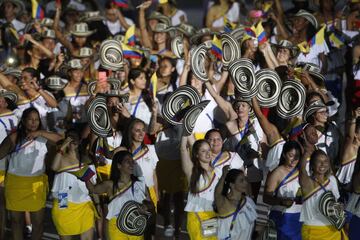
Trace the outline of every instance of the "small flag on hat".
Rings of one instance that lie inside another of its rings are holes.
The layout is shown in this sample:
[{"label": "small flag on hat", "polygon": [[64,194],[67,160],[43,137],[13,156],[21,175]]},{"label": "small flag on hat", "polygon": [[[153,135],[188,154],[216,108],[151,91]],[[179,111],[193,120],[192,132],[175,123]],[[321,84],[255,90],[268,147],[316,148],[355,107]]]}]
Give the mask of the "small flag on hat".
[{"label": "small flag on hat", "polygon": [[262,25],[262,23],[260,20],[256,27],[256,31],[255,31],[259,44],[262,44],[266,42],[267,40],[266,33]]},{"label": "small flag on hat", "polygon": [[157,88],[158,78],[156,72],[154,72],[151,77],[150,82],[150,90],[152,93],[154,98],[156,97],[157,93]]},{"label": "small flag on hat", "polygon": [[224,32],[229,33],[231,32],[236,28],[236,24],[231,22],[225,15],[224,17]]},{"label": "small flag on hat", "polygon": [[212,45],[211,50],[212,54],[214,54],[218,60],[221,60],[222,58],[222,45],[221,40],[216,37],[216,36],[215,34],[212,41]]},{"label": "small flag on hat", "polygon": [[37,1],[38,0],[31,0],[32,4],[32,17],[35,19],[43,19],[45,16],[44,11],[41,7]]},{"label": "small flag on hat", "polygon": [[124,43],[130,46],[135,46],[136,41],[135,30],[135,25],[133,25],[129,27],[125,34]]},{"label": "small flag on hat", "polygon": [[128,7],[128,0],[113,0],[113,1],[112,3],[117,6],[119,7],[126,8]]},{"label": "small flag on hat", "polygon": [[326,25],[324,24],[318,32],[313,36],[309,42],[310,47],[314,46],[315,45],[320,45],[324,43],[325,39],[325,33]]},{"label": "small flag on hat", "polygon": [[137,49],[134,48],[125,44],[122,44],[123,56],[126,58],[133,58],[137,59],[142,58],[143,54],[141,50]]}]

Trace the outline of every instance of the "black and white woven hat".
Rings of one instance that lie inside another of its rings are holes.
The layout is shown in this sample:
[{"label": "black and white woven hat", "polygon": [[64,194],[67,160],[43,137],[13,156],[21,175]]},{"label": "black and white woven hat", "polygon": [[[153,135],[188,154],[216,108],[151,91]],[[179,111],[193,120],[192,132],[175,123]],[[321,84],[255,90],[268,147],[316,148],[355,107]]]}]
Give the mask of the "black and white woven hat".
[{"label": "black and white woven hat", "polygon": [[269,69],[262,69],[255,73],[258,88],[258,92],[256,96],[260,106],[268,108],[276,106],[281,90],[282,82],[276,71]]},{"label": "black and white woven hat", "polygon": [[280,95],[278,99],[277,109],[277,113],[281,118],[288,119],[296,116],[302,113],[304,107],[306,96],[306,90],[302,83],[296,80],[289,80],[284,83],[283,84]]},{"label": "black and white woven hat", "polygon": [[91,35],[97,31],[93,30],[89,30],[88,24],[84,22],[79,22],[81,23],[76,23],[73,27],[73,29],[69,32],[73,35],[79,37],[87,37]]},{"label": "black and white woven hat", "polygon": [[257,84],[255,76],[255,68],[253,64],[249,59],[241,58],[239,59],[234,61],[230,63],[229,68],[229,72],[231,76],[231,79],[236,89],[242,97],[242,98],[246,100],[250,100],[251,98],[257,94]]},{"label": "black and white woven hat", "polygon": [[[107,82],[109,85],[109,89],[112,90],[119,90],[121,86],[121,81],[118,79],[113,78],[109,78],[108,77]],[[96,87],[97,81],[91,81],[88,85],[88,91],[89,95],[96,95],[95,91]]]},{"label": "black and white woven hat", "polygon": [[192,50],[191,51],[191,68],[194,75],[200,80],[204,81],[208,81],[209,79],[207,70],[205,66],[205,62],[207,61],[208,57],[208,51],[211,47],[211,43],[209,47],[208,42],[205,42],[196,47]]},{"label": "black and white woven hat", "polygon": [[95,134],[100,137],[107,137],[112,134],[111,133],[112,131],[111,124],[107,108],[106,100],[106,96],[98,95],[93,99],[91,101],[87,109],[87,117],[89,125],[91,129],[94,133]]},{"label": "black and white woven hat", "polygon": [[108,70],[117,71],[123,68],[123,54],[120,42],[112,39],[111,40],[107,40],[103,41],[100,47],[99,54],[100,59],[100,63],[102,67]]},{"label": "black and white woven hat", "polygon": [[175,56],[180,59],[181,58],[183,57],[184,53],[183,37],[181,36],[176,36],[176,37],[172,39],[171,44],[171,49]]},{"label": "black and white woven hat", "polygon": [[207,36],[211,36],[215,34],[211,29],[207,28],[201,28],[203,29],[199,29],[196,34],[191,37],[190,39],[190,43],[193,45],[197,45],[201,43],[200,40],[201,42],[202,37]]},{"label": "black and white woven hat", "polygon": [[304,112],[303,117],[305,122],[308,122],[310,117],[311,116],[319,110],[323,109],[327,109],[327,106],[320,100],[318,100],[313,102],[308,106],[306,107]]},{"label": "black and white woven hat", "polygon": [[314,79],[315,83],[321,86],[324,86],[325,84],[325,78],[323,74],[321,74],[321,70],[319,66],[315,64],[311,63],[305,63],[303,67],[303,70],[308,71],[308,72]]},{"label": "black and white woven hat", "polygon": [[307,11],[302,9],[298,11],[294,16],[295,17],[302,17],[306,19],[309,23],[315,27],[315,29],[318,29],[319,26],[315,16]]},{"label": "black and white woven hat", "polygon": [[16,104],[18,100],[18,96],[17,95],[15,92],[9,91],[5,89],[0,89],[0,97],[3,97],[10,100],[11,101]]},{"label": "black and white woven hat", "polygon": [[64,89],[66,85],[68,82],[68,80],[55,75],[48,77],[45,82],[48,88],[50,88],[52,90],[58,91]]},{"label": "black and white woven hat", "polygon": [[240,58],[241,57],[241,53],[240,46],[238,42],[232,35],[227,33],[223,33],[221,36],[222,48],[222,58],[223,66],[228,67],[230,63]]},{"label": "black and white woven hat", "polygon": [[129,235],[135,236],[139,236],[143,235],[146,228],[150,213],[148,215],[146,214],[141,213],[140,209],[141,207],[138,202],[133,201],[129,201],[125,203],[121,209],[116,222],[118,229],[122,232]]},{"label": "black and white woven hat", "polygon": [[165,101],[163,105],[162,112],[163,118],[168,122],[173,125],[181,125],[186,112],[193,106],[199,104],[201,100],[200,96],[196,89],[188,85],[184,85],[176,89]]},{"label": "black and white woven hat", "polygon": [[327,191],[321,195],[319,202],[319,209],[322,214],[326,217],[333,226],[337,228],[337,230],[341,230],[343,227],[345,223],[346,218],[345,217],[345,213],[342,204],[337,202],[332,192],[331,191]]},{"label": "black and white woven hat", "polygon": [[202,112],[206,107],[210,101],[208,100],[207,100],[200,102],[200,103],[193,106],[187,111],[184,117],[183,126],[184,130],[187,135],[191,135],[195,126],[196,122],[198,118]]},{"label": "black and white woven hat", "polygon": [[298,57],[298,56],[300,53],[300,49],[296,46],[293,45],[290,41],[286,40],[280,40],[278,44],[271,44],[272,49],[275,55],[277,54],[278,49],[283,48],[288,49],[290,51],[290,55],[291,59]]}]

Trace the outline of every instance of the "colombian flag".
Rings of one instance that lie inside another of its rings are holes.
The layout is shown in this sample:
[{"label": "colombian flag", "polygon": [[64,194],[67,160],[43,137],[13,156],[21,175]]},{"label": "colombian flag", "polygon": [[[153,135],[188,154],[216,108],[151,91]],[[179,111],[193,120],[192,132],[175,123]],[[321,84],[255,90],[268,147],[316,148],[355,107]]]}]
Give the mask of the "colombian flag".
[{"label": "colombian flag", "polygon": [[244,29],[246,34],[247,35],[251,37],[256,37],[256,33],[255,32],[256,30],[253,25],[251,28],[248,27]]},{"label": "colombian flag", "polygon": [[269,1],[268,1],[264,3],[263,2],[262,9],[263,13],[266,15],[272,7],[273,6],[273,2]]},{"label": "colombian flag", "polygon": [[345,40],[344,37],[334,32],[332,32],[329,36],[329,40],[332,47],[339,48],[344,45]]},{"label": "colombian flag", "polygon": [[160,4],[164,4],[168,2],[168,0],[153,0],[153,2]]},{"label": "colombian flag", "polygon": [[141,51],[125,44],[122,44],[123,56],[126,58],[134,58],[138,59],[142,58],[142,54],[143,55]]},{"label": "colombian flag", "polygon": [[324,24],[318,32],[313,36],[309,42],[310,47],[314,46],[315,45],[319,45],[324,43],[325,39],[325,35],[326,25]]},{"label": "colombian flag", "polygon": [[95,172],[88,166],[84,166],[84,167],[77,171],[72,172],[68,172],[74,175],[82,181],[86,182],[90,180],[95,174]]},{"label": "colombian flag", "polygon": [[112,3],[117,6],[119,7],[126,8],[128,7],[128,1],[126,0],[113,0],[113,1]]},{"label": "colombian flag", "polygon": [[31,0],[32,4],[32,17],[35,19],[43,19],[45,16],[44,11],[38,3],[37,0]]},{"label": "colombian flag", "polygon": [[156,73],[155,71],[151,77],[150,82],[150,90],[152,93],[154,98],[156,97],[157,93],[157,88],[158,78]]},{"label": "colombian flag", "polygon": [[222,58],[222,47],[221,40],[216,37],[216,36],[215,34],[212,41],[212,45],[211,50],[212,54],[214,54],[218,60],[221,60]]},{"label": "colombian flag", "polygon": [[227,17],[224,17],[224,30],[226,33],[230,33],[231,32],[236,28],[236,24],[231,22]]},{"label": "colombian flag", "polygon": [[262,44],[266,42],[267,40],[266,33],[262,25],[262,23],[260,20],[255,29],[255,31],[259,44]]},{"label": "colombian flag", "polygon": [[131,25],[133,26],[130,26],[126,32],[124,40],[124,43],[130,46],[135,46],[136,39],[135,32],[135,25]]}]

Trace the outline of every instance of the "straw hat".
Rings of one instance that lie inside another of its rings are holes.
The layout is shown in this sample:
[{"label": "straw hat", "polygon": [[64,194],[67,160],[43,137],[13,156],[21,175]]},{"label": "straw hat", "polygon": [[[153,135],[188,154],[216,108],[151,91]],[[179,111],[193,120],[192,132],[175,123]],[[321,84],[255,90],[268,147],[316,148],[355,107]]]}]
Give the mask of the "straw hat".
[{"label": "straw hat", "polygon": [[122,69],[123,63],[123,54],[121,44],[119,41],[115,40],[107,40],[103,41],[100,47],[99,53],[100,59],[100,63],[102,67],[108,70],[117,71],[121,69]]},{"label": "straw hat", "polygon": [[227,33],[223,33],[221,36],[222,48],[222,58],[223,66],[227,67],[232,62],[240,58],[241,56],[241,52],[240,47],[238,42],[232,35]]},{"label": "straw hat", "polygon": [[306,94],[306,90],[302,83],[296,80],[289,80],[284,83],[283,84],[280,95],[278,99],[277,109],[277,113],[280,117],[284,119],[288,119],[296,116],[302,113],[305,104]]},{"label": "straw hat", "polygon": [[14,103],[17,103],[18,99],[18,97],[16,93],[11,91],[9,91],[5,89],[0,89],[0,97],[4,97],[4,98],[8,99]]},{"label": "straw hat", "polygon": [[76,69],[81,70],[83,69],[83,65],[81,63],[80,59],[73,59],[69,61],[68,64],[69,70]]},{"label": "straw hat", "polygon": [[303,115],[304,121],[307,122],[309,121],[309,119],[313,114],[322,109],[327,109],[327,106],[320,100],[318,100],[312,103],[307,107],[306,108]]},{"label": "straw hat", "polygon": [[258,92],[256,96],[260,106],[268,108],[276,106],[278,101],[278,98],[280,94],[281,90],[282,82],[276,71],[269,69],[262,69],[255,73],[255,75],[258,87]]},{"label": "straw hat", "polygon": [[66,85],[68,82],[68,80],[55,75],[49,77],[45,80],[46,86],[52,90],[58,91],[64,89]]},{"label": "straw hat", "polygon": [[87,117],[89,125],[89,126],[94,133],[95,134],[100,137],[107,137],[111,135],[112,129],[110,120],[107,108],[106,100],[105,96],[98,95],[93,99],[92,99],[89,105],[86,114],[87,112]]},{"label": "straw hat", "polygon": [[187,135],[191,135],[195,126],[196,122],[198,118],[202,112],[206,107],[209,104],[210,100],[206,100],[201,102],[200,103],[193,106],[187,111],[184,117],[183,123],[183,127],[185,132]]},{"label": "straw hat", "polygon": [[172,39],[171,44],[171,49],[175,56],[180,59],[181,58],[183,57],[184,53],[183,37],[181,36],[176,36],[176,37]]},{"label": "straw hat", "polygon": [[82,18],[81,16],[80,21],[87,22],[97,21],[101,21],[105,19],[104,17],[100,15],[100,11],[86,11],[88,12],[84,12]]},{"label": "straw hat", "polygon": [[82,23],[78,23],[73,26],[73,30],[70,31],[71,34],[78,37],[87,37],[91,35],[96,31],[94,30],[89,30],[88,25],[87,23],[81,22]]},{"label": "straw hat", "polygon": [[204,81],[208,81],[209,80],[207,71],[205,67],[205,62],[208,56],[207,55],[208,50],[210,49],[208,44],[204,43],[203,43],[191,50],[191,69],[194,75],[200,80]]},{"label": "straw hat", "polygon": [[129,235],[135,236],[139,236],[143,235],[147,225],[148,220],[150,216],[150,213],[146,214],[144,214],[144,212],[141,208],[140,204],[135,201],[127,201],[122,207],[116,221],[117,228],[122,232]]},{"label": "straw hat", "polygon": [[81,49],[80,47],[79,53],[74,55],[74,57],[79,58],[83,58],[92,57],[93,55],[93,50],[90,48],[86,47],[82,47]]},{"label": "straw hat", "polygon": [[309,23],[315,27],[315,29],[318,29],[318,25],[319,27],[317,20],[314,15],[305,10],[302,9],[298,11],[294,16],[295,17],[302,17],[306,19]]},{"label": "straw hat", "polygon": [[286,40],[279,40],[281,41],[277,44],[271,44],[272,49],[275,55],[277,54],[277,52],[280,48],[284,48],[289,50],[290,52],[291,59],[296,58],[300,53],[300,51],[298,47],[293,45],[290,41]]}]

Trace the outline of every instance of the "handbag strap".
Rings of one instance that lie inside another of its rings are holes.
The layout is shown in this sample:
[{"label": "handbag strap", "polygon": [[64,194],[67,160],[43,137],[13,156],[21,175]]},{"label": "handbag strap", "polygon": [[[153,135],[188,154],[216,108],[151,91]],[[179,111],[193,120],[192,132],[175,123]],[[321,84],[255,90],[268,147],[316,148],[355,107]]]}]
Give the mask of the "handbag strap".
[{"label": "handbag strap", "polygon": [[276,196],[279,190],[292,175],[298,168],[298,166],[297,166],[293,168],[285,177],[280,183],[277,187],[274,192],[274,196]]},{"label": "handbag strap", "polygon": [[244,201],[239,201],[239,203],[237,205],[236,210],[233,214],[232,217],[233,215],[230,226],[229,235],[225,240],[230,240],[231,238],[231,233],[233,229],[236,219],[237,216],[240,211],[245,204],[246,203],[246,199],[242,200]]}]

